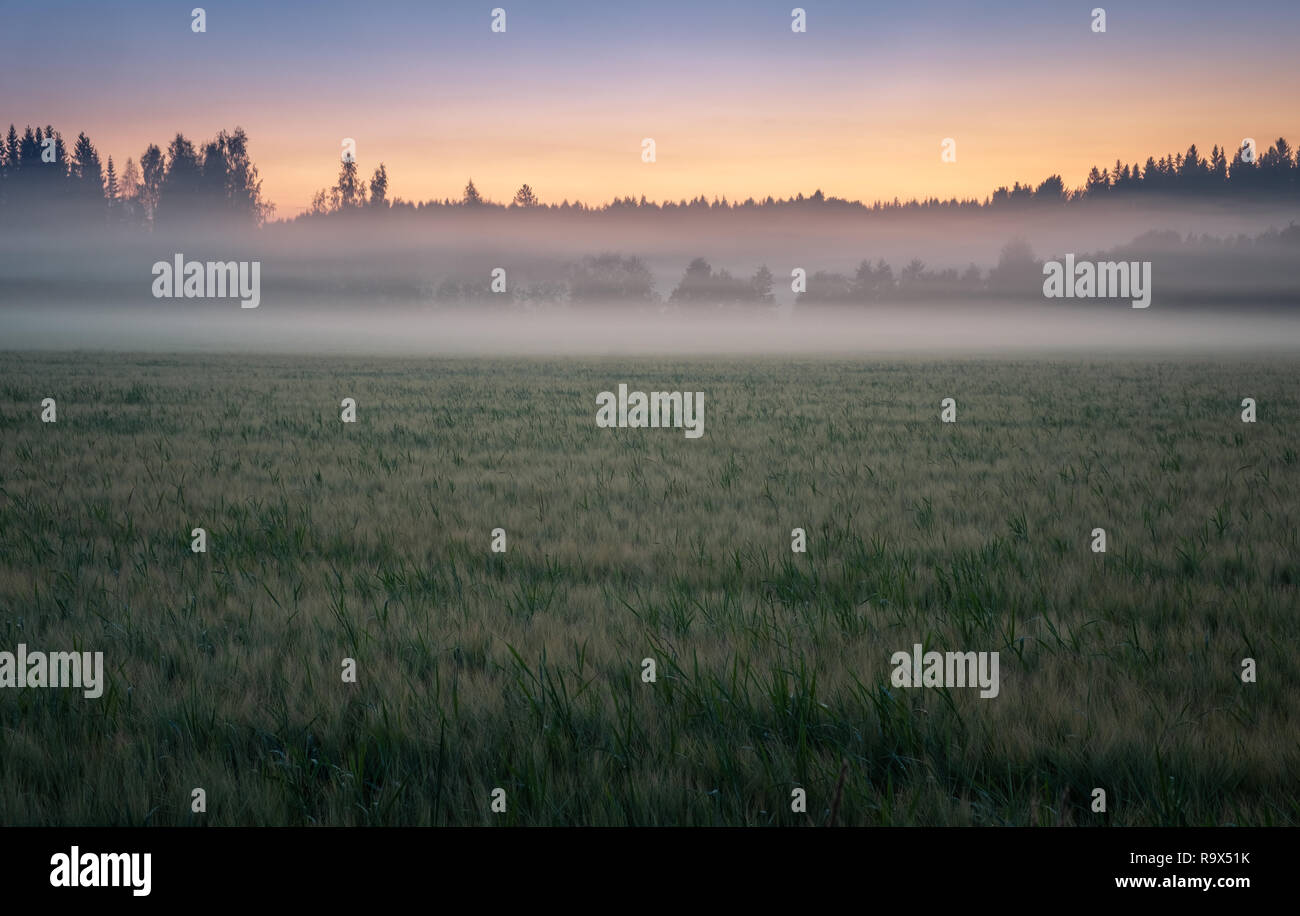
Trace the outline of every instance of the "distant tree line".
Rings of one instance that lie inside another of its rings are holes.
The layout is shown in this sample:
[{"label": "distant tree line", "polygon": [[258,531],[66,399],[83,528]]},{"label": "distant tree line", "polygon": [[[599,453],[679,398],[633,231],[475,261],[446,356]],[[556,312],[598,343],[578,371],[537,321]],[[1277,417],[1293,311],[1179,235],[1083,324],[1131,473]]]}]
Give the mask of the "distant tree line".
[{"label": "distant tree line", "polygon": [[[1181,301],[1251,298],[1300,305],[1300,277],[1293,268],[1300,260],[1300,227],[1293,224],[1282,230],[1271,229],[1253,237],[1242,235],[1225,239],[1206,235],[1183,237],[1172,231],[1151,231],[1125,245],[1094,254],[1078,253],[1077,260],[1108,261],[1151,261],[1158,266],[1160,294]],[[1015,239],[1003,247],[996,265],[985,272],[973,264],[960,271],[954,268],[931,270],[919,259],[911,260],[896,273],[887,262],[862,260],[853,275],[819,270],[806,277],[806,289],[796,295],[795,306],[861,306],[889,303],[997,300],[1042,300],[1043,264],[1025,240]]]},{"label": "distant tree line", "polygon": [[[335,186],[318,192],[310,209],[296,219],[306,219],[366,207],[414,212],[460,208],[483,210],[536,210],[556,212],[697,211],[716,210],[741,211],[783,208],[882,211],[922,209],[961,209],[1061,204],[1156,193],[1184,196],[1265,196],[1282,198],[1300,196],[1300,158],[1284,138],[1280,138],[1261,155],[1243,145],[1228,162],[1225,148],[1215,145],[1207,159],[1193,143],[1184,154],[1169,154],[1157,160],[1149,156],[1144,165],[1115,162],[1113,168],[1092,168],[1083,186],[1069,191],[1060,175],[1051,175],[1036,186],[1017,182],[1011,187],[1001,186],[986,198],[940,198],[863,202],[827,196],[819,189],[809,196],[748,198],[742,202],[729,202],[725,196],[657,202],[628,196],[594,207],[578,201],[545,204],[529,184],[522,185],[508,205],[486,200],[470,178],[460,198],[415,202],[386,198],[387,173],[382,162],[371,181],[372,195],[368,202],[353,163],[344,162]],[[376,198],[373,192],[377,182],[383,192]]]},{"label": "distant tree line", "polygon": [[[390,197],[387,167],[381,162],[366,181],[354,157],[343,161],[335,185],[317,192],[309,209],[294,220],[314,220],[346,214],[439,211],[455,209],[590,213],[801,210],[808,211],[884,211],[1063,205],[1103,199],[1130,199],[1156,194],[1184,197],[1262,197],[1291,200],[1300,195],[1300,159],[1283,137],[1259,155],[1243,145],[1228,159],[1226,148],[1215,145],[1206,158],[1193,143],[1185,153],[1099,169],[1093,166],[1083,186],[1070,191],[1059,174],[1034,185],[1002,186],[983,199],[936,198],[864,202],[825,196],[820,189],[809,196],[750,198],[740,202],[704,197],[658,202],[626,196],[595,207],[574,200],[546,204],[529,184],[522,185],[508,205],[488,201],[470,179],[460,198],[416,202]],[[53,127],[28,127],[20,134],[12,123],[0,148],[0,209],[24,213],[22,225],[74,222],[143,228],[197,221],[259,226],[273,215],[274,206],[263,198],[258,172],[249,155],[247,136],[240,127],[197,145],[178,133],[165,150],[150,144],[137,161],[129,158],[119,173],[111,155],[105,163],[89,137],[80,133],[70,149]],[[698,275],[683,293],[686,302],[702,282],[728,287],[736,279]],[[916,280],[941,286],[953,284],[952,276]],[[19,224],[9,218],[0,224],[13,227]]]},{"label": "distant tree line", "polygon": [[[492,293],[488,276],[447,278],[425,290],[423,295],[445,305],[480,307],[503,306],[592,305],[673,307],[689,312],[727,308],[774,309],[777,277],[763,264],[747,279],[713,267],[703,257],[692,258],[673,290],[663,299],[656,290],[651,271],[639,257],[604,252],[564,266],[562,280],[513,284],[504,293]],[[1080,260],[1118,261],[1151,260],[1159,265],[1159,293],[1169,301],[1242,299],[1241,273],[1253,277],[1249,295],[1260,302],[1300,303],[1300,278],[1292,268],[1300,256],[1300,226],[1292,225],[1282,230],[1269,230],[1255,237],[1181,236],[1174,231],[1151,231],[1111,251],[1077,255]],[[795,308],[859,308],[887,304],[1043,300],[1043,264],[1026,241],[1017,238],[1005,244],[995,265],[986,271],[973,264],[960,271],[956,268],[930,269],[915,257],[897,270],[885,260],[862,259],[853,273],[816,270],[801,277],[782,274],[781,284],[792,283]]]},{"label": "distant tree line", "polygon": [[[513,304],[535,306],[547,304],[645,306],[665,304],[693,312],[724,307],[763,309],[776,307],[776,276],[763,264],[748,278],[712,267],[704,257],[692,258],[674,288],[664,298],[656,291],[653,275],[640,257],[604,252],[564,266],[561,280],[513,284],[506,293],[492,293],[488,276],[450,277],[425,290],[434,300],[449,305],[483,306]],[[797,279],[791,273],[780,282],[799,286],[794,303],[801,306],[846,306],[917,300],[965,299],[988,295],[1036,294],[1042,287],[1041,265],[1026,242],[1017,239],[1005,245],[997,265],[986,273],[973,264],[960,273],[956,269],[929,270],[915,258],[897,272],[884,260],[863,260],[852,275],[819,270]]]}]

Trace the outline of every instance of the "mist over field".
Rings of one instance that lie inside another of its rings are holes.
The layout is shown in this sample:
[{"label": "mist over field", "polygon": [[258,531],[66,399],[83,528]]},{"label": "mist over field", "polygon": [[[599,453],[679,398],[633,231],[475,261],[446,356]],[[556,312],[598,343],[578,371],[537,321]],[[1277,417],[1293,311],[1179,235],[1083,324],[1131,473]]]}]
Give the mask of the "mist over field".
[{"label": "mist over field", "polygon": [[107,307],[98,310],[73,307],[40,310],[9,308],[0,314],[0,340],[4,349],[431,355],[799,354],[862,355],[915,352],[1081,354],[1294,352],[1300,349],[1300,315],[1259,312],[1242,316],[1201,311],[1169,312],[1135,310],[1123,303],[1104,307],[1006,306],[992,312],[942,305],[875,308],[859,315],[824,309],[801,314],[725,315],[632,315],[594,310],[509,315],[377,309],[370,302],[337,300],[319,312],[277,311],[273,306],[241,311],[237,305],[206,303],[171,308]]},{"label": "mist over field", "polygon": [[[1255,200],[1234,206],[1155,199],[1137,207],[1117,202],[967,211],[771,210],[540,212],[356,213],[237,231],[188,225],[165,232],[98,235],[53,226],[7,237],[0,253],[0,348],[484,354],[717,353],[861,353],[914,350],[997,352],[1020,350],[1103,352],[1294,348],[1300,341],[1300,235],[1295,204]],[[1043,262],[1066,255],[1151,262],[1151,306],[1135,310],[1126,299],[1066,300],[1043,297]],[[250,310],[227,298],[154,298],[152,266],[179,256],[197,261],[255,260],[260,266],[259,303]],[[858,300],[835,301],[829,290],[848,289],[863,262],[888,275],[887,289]],[[771,274],[767,301],[731,301],[717,282],[740,284],[765,267]],[[684,270],[697,259],[707,262],[704,292],[682,297]],[[791,275],[797,267],[807,274],[806,292],[793,293]],[[488,289],[497,268],[508,278],[503,296]]]}]

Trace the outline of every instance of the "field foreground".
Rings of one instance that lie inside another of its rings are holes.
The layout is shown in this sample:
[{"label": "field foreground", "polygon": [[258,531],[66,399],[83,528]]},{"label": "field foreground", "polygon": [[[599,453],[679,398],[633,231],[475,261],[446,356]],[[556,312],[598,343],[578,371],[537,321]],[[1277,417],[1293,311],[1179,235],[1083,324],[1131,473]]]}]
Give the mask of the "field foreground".
[{"label": "field foreground", "polygon": [[[919,824],[1300,824],[1300,765],[1298,360],[1108,360],[384,359],[8,353],[0,358],[0,650],[103,651],[106,685],[96,700],[75,689],[0,689],[0,824],[20,824],[827,824]],[[622,383],[637,391],[704,391],[704,431],[596,428],[596,395]],[[1000,692],[984,700],[975,689],[894,687],[890,657],[919,643],[928,650],[1000,652]],[[356,399],[357,423],[340,422],[340,401]],[[1242,423],[1242,398],[1257,401],[1259,422]],[[207,553],[191,552],[192,529],[207,529]],[[940,422],[940,401],[955,398],[957,422]],[[807,553],[791,551],[793,528],[806,529]],[[43,398],[56,399],[57,422],[41,422]],[[807,790],[807,813],[790,810],[795,788]],[[1092,551],[1093,529],[1106,529],[1107,552]],[[207,812],[192,811],[193,789],[205,790]],[[495,528],[505,529],[505,553],[491,551]],[[1093,811],[1094,789],[1106,790],[1106,812]],[[356,683],[343,681],[344,659],[355,660]],[[1242,682],[1247,657],[1258,679]]]}]

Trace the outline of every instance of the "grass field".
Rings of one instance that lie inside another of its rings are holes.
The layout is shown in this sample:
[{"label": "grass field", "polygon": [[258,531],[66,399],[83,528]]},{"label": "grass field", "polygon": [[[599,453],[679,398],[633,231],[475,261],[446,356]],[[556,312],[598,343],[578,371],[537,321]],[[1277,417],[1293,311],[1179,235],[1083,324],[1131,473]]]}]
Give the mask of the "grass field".
[{"label": "grass field", "polygon": [[[0,648],[104,651],[107,687],[99,700],[72,689],[0,689],[0,824],[260,824],[825,825],[843,772],[837,824],[1292,824],[1300,823],[1300,616],[1300,448],[1298,361],[1108,360],[423,360],[8,353],[0,357]],[[704,391],[706,431],[597,429],[594,396],[623,382],[633,389]],[[892,687],[890,655],[920,642],[928,649],[1001,652],[1001,693]],[[208,553],[190,552],[192,528],[208,529]],[[342,398],[357,399],[358,423],[340,423]],[[1242,398],[1258,400],[1259,422],[1241,423]],[[956,398],[958,422],[940,423],[942,398]],[[807,814],[790,811],[793,788],[807,789]],[[491,529],[506,529],[507,552],[490,552]],[[45,397],[57,399],[57,423],[39,421]],[[791,552],[794,527],[807,529],[807,554]],[[1094,527],[1107,529],[1107,553],[1089,549]],[[1244,657],[1256,659],[1258,683],[1241,682]],[[1090,810],[1093,788],[1107,790],[1107,812]],[[191,812],[193,788],[206,790],[207,813]],[[642,683],[642,659],[656,659],[657,682]],[[342,659],[356,659],[357,683],[342,682]],[[506,790],[506,813],[490,810],[496,787]]]}]

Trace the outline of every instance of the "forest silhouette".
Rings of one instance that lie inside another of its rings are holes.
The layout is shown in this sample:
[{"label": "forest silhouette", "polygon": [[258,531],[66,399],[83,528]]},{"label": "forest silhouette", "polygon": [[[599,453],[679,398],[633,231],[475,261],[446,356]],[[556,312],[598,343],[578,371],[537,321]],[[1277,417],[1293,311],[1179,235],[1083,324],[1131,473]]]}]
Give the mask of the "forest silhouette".
[{"label": "forest silhouette", "polygon": [[[1186,152],[1101,168],[1093,167],[1083,184],[1071,190],[1058,173],[1038,182],[999,187],[984,198],[937,198],[865,202],[824,195],[820,188],[810,195],[737,201],[703,196],[656,202],[628,195],[595,205],[579,201],[545,202],[529,184],[523,184],[508,205],[486,200],[470,178],[459,199],[413,201],[391,196],[386,164],[380,162],[366,181],[355,158],[342,160],[335,184],[316,193],[310,208],[291,221],[308,221],[341,216],[462,209],[602,213],[788,209],[881,211],[1051,206],[1159,195],[1201,199],[1269,198],[1295,200],[1300,192],[1300,163],[1286,138],[1280,138],[1257,156],[1243,145],[1228,158],[1226,148],[1216,144],[1207,157],[1193,143]],[[69,150],[61,134],[49,126],[18,130],[12,123],[0,148],[0,204],[6,227],[74,225],[145,230],[197,222],[232,227],[257,227],[271,220],[276,206],[264,198],[258,171],[250,156],[248,135],[239,127],[197,144],[178,133],[165,149],[151,143],[137,160],[130,157],[120,171],[110,155],[105,162],[86,133],[80,133]]]}]

